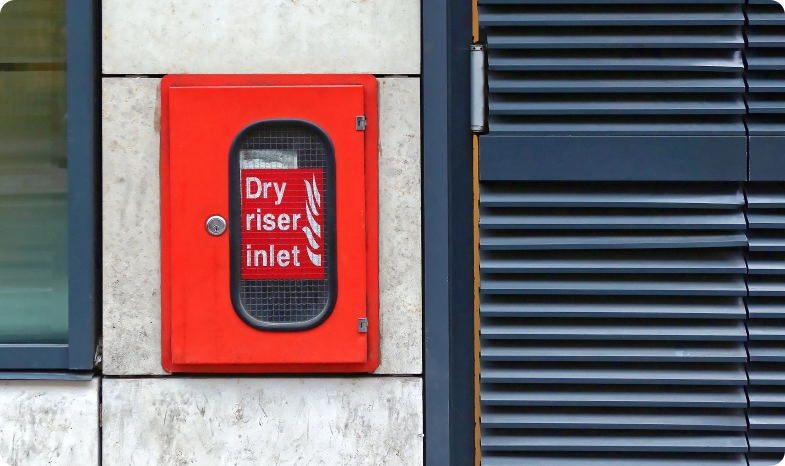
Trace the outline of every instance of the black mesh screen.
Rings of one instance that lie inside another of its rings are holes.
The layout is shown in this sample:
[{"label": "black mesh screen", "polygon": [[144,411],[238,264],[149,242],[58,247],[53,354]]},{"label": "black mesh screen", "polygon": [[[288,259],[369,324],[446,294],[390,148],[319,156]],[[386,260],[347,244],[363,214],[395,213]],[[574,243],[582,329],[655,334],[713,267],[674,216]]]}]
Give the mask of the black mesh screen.
[{"label": "black mesh screen", "polygon": [[[323,279],[286,279],[240,280],[240,300],[245,310],[252,318],[264,323],[302,323],[316,318],[324,311],[330,296],[327,276]],[[309,129],[287,124],[269,126],[249,134],[241,144],[240,150],[271,150],[291,152],[296,151],[296,167],[286,166],[276,168],[329,169],[323,138]],[[330,269],[330,228],[324,228],[324,243],[323,265],[326,275]],[[323,197],[327,199],[332,196],[330,183],[323,183]],[[327,216],[331,205],[325,201],[323,215]],[[243,262],[245,251],[237,250],[239,262]],[[235,227],[242,231],[241,220]],[[242,183],[240,183],[240,198],[242,199]]]}]

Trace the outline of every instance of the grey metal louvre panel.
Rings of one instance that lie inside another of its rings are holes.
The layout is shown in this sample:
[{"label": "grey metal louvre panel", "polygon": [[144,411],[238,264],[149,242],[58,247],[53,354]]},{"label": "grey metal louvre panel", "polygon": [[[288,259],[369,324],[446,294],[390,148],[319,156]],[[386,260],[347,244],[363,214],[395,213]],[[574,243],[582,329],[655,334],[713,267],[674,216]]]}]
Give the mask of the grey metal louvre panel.
[{"label": "grey metal louvre panel", "polygon": [[548,466],[642,464],[639,452],[651,452],[647,464],[739,464],[739,454],[746,452],[747,361],[746,296],[744,248],[747,244],[744,194],[736,184],[520,183],[480,183],[480,364],[481,444],[484,464],[543,464]]},{"label": "grey metal louvre panel", "polygon": [[[750,362],[747,369],[750,381],[749,394],[750,407],[748,412],[750,452],[755,453],[776,452],[779,456],[777,463],[785,450],[785,254],[782,247],[785,229],[785,183],[751,183],[746,187],[747,207],[746,211],[751,237],[747,260],[749,271],[747,279],[749,291],[747,302],[749,317],[747,324],[749,336],[748,350]],[[763,464],[771,458],[750,456],[750,464]]]},{"label": "grey metal louvre panel", "polygon": [[771,0],[750,0],[745,7],[748,23],[744,29],[747,45],[745,52],[746,71],[745,76],[748,86],[746,97],[749,110],[747,121],[750,138],[749,154],[750,164],[750,181],[778,181],[785,180],[785,161],[781,155],[782,139],[785,135],[785,13],[780,5]]},{"label": "grey metal louvre panel", "polygon": [[[576,1],[568,2],[479,0],[479,23],[488,48],[488,86],[491,116],[489,133],[557,135],[573,132],[589,135],[616,135],[630,131],[653,135],[680,134],[680,125],[667,125],[668,121],[684,123],[686,115],[694,115],[686,120],[693,125],[693,135],[728,135],[743,130],[741,115],[746,112],[742,98],[745,88],[742,75],[744,68],[742,27],[745,21],[742,5],[745,1],[650,1],[644,2]],[[575,116],[571,125],[544,125],[536,119],[525,119],[527,115]],[[650,120],[650,115],[670,115],[662,120]],[[615,118],[620,115],[630,115],[622,121]]]}]

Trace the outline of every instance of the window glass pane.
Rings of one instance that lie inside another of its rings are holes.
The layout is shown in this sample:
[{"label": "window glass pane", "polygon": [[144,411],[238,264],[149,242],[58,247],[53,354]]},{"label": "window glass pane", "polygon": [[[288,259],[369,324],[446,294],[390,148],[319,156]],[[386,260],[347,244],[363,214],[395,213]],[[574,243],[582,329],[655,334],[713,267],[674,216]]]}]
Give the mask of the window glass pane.
[{"label": "window glass pane", "polygon": [[12,0],[0,10],[0,219],[2,223],[0,230],[0,343],[66,343],[68,330],[67,233],[67,189],[65,73],[65,0]]}]

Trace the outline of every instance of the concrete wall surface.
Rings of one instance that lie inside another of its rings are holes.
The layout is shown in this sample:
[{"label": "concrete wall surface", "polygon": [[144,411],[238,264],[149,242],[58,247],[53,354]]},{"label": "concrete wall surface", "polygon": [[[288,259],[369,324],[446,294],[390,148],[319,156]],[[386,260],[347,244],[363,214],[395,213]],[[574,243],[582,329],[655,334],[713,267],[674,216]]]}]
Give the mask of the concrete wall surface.
[{"label": "concrete wall surface", "polygon": [[99,466],[99,378],[89,381],[0,381],[0,466]]},{"label": "concrete wall surface", "polygon": [[[160,79],[144,78],[104,78],[103,83],[103,335],[104,373],[110,375],[161,375],[160,304],[160,194],[159,177],[160,125]],[[378,79],[380,134],[379,148],[380,254],[380,367],[376,372],[382,374],[410,375],[422,373],[422,320],[420,212],[420,121],[419,78],[394,78]]]},{"label": "concrete wall surface", "polygon": [[215,0],[208,2],[197,0],[107,0],[102,3],[102,66],[104,74],[143,74],[202,73],[221,74],[244,73],[332,73],[420,74],[420,0],[268,0]]},{"label": "concrete wall surface", "polygon": [[167,465],[234,466],[269,465],[414,466],[423,464],[423,436],[422,379],[415,378],[379,377],[350,378],[173,378],[104,379],[103,402],[103,466],[154,466]]}]

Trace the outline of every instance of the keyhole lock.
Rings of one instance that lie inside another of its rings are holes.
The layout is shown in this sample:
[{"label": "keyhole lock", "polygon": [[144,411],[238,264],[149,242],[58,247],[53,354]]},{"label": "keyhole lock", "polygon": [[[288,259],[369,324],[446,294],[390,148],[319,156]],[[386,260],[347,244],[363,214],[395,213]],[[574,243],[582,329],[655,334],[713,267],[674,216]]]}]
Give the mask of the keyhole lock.
[{"label": "keyhole lock", "polygon": [[206,223],[206,228],[209,234],[215,236],[219,236],[225,232],[226,228],[226,223],[225,219],[220,216],[216,215],[209,218]]}]

